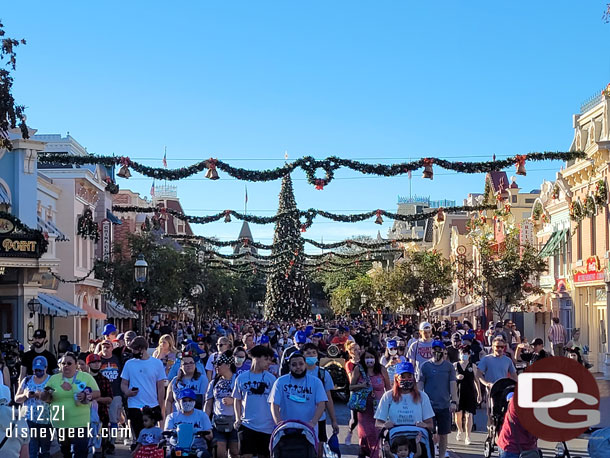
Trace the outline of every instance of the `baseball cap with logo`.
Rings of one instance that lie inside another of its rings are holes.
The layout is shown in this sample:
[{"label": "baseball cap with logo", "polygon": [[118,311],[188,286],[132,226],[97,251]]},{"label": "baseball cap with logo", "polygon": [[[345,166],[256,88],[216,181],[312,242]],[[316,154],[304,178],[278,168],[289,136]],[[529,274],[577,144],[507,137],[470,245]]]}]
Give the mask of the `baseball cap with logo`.
[{"label": "baseball cap with logo", "polygon": [[303,331],[297,331],[295,334],[295,335],[294,339],[296,343],[302,344],[306,343],[307,339],[306,333]]},{"label": "baseball cap with logo", "polygon": [[39,329],[35,331],[33,335],[33,338],[46,338],[46,331],[42,329]]},{"label": "baseball cap with logo", "polygon": [[428,329],[426,330],[431,330],[432,328],[431,324],[428,322],[422,322],[419,327],[419,330],[422,331]]},{"label": "baseball cap with logo", "polygon": [[38,356],[34,358],[32,365],[32,369],[35,370],[42,370],[46,369],[48,365],[47,360],[44,356]]},{"label": "baseball cap with logo", "polygon": [[101,359],[100,355],[92,353],[88,355],[86,359],[86,364],[88,365],[92,363],[93,362],[97,362],[101,361]]}]

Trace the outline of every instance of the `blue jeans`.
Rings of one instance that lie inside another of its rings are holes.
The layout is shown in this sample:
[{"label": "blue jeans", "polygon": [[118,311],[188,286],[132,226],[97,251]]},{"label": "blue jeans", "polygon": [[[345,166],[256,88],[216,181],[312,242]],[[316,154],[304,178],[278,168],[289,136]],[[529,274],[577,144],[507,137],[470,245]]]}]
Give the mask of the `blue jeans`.
[{"label": "blue jeans", "polygon": [[42,424],[27,420],[28,427],[30,428],[29,454],[30,458],[50,458],[51,436],[52,430],[50,424]]},{"label": "blue jeans", "polygon": [[512,452],[504,451],[500,448],[498,446],[499,454],[499,458],[519,458],[520,453],[516,453]]}]

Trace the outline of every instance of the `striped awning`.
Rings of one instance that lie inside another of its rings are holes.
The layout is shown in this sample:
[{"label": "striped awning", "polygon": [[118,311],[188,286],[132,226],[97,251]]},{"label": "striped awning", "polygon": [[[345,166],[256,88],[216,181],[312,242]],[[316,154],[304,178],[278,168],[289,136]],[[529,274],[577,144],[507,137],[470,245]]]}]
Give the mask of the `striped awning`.
[{"label": "striped awning", "polygon": [[132,318],[136,319],[139,316],[134,312],[130,311],[126,309],[121,305],[114,301],[106,301],[106,313],[109,318],[127,319]]},{"label": "striped awning", "polygon": [[38,229],[44,233],[45,231],[50,236],[55,236],[57,241],[69,241],[69,238],[59,230],[53,221],[50,220],[48,221],[43,220],[41,217],[37,217],[37,223]]},{"label": "striped awning", "polygon": [[466,315],[472,315],[481,316],[484,314],[484,310],[482,302],[473,303],[466,305],[466,306],[456,310],[449,315],[452,317],[458,317]]},{"label": "striped awning", "polygon": [[56,296],[39,292],[38,299],[41,305],[41,310],[40,314],[45,315],[64,317],[73,316],[87,316],[87,312],[80,308]]},{"label": "striped awning", "polygon": [[7,190],[3,187],[5,186],[0,185],[0,204],[11,204],[10,199]]},{"label": "striped awning", "polygon": [[569,229],[562,229],[564,230],[555,231],[541,250],[539,254],[540,257],[543,258],[555,255],[557,252]]}]

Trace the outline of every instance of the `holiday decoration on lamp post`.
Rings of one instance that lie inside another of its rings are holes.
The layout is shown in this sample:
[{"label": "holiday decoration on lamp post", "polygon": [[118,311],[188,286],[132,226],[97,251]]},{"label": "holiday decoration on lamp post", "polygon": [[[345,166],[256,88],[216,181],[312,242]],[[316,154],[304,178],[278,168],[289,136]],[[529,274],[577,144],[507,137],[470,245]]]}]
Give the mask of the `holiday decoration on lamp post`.
[{"label": "holiday decoration on lamp post", "polygon": [[270,265],[274,271],[267,277],[267,288],[265,300],[265,318],[269,320],[279,320],[286,319],[291,320],[308,317],[310,313],[310,300],[308,283],[304,268],[304,243],[301,237],[301,223],[296,212],[296,204],[293,191],[292,181],[288,173],[283,179],[279,199],[278,215],[281,215],[276,223],[271,255],[279,255]]}]

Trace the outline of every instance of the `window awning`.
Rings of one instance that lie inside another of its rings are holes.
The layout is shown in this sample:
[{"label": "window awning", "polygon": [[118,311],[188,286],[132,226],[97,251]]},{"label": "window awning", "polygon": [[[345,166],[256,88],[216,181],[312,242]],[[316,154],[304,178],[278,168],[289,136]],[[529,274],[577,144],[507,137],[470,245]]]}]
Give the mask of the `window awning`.
[{"label": "window awning", "polygon": [[0,186],[0,204],[9,204],[11,203],[10,200],[8,193],[5,188],[1,185]]},{"label": "window awning", "polygon": [[569,229],[562,229],[564,230],[555,231],[541,250],[539,254],[541,258],[547,257],[555,255],[557,251],[565,237]]},{"label": "window awning", "polygon": [[50,236],[55,236],[57,241],[69,241],[69,238],[59,230],[55,224],[51,221],[44,221],[41,217],[37,217],[37,223],[38,229],[44,233],[45,232]]},{"label": "window awning", "polygon": [[116,318],[121,319],[138,318],[138,315],[134,312],[130,311],[126,309],[121,305],[113,301],[106,301],[106,310],[108,318]]},{"label": "window awning", "polygon": [[449,315],[452,317],[459,317],[467,314],[482,315],[483,313],[483,307],[482,302],[476,302],[456,310]]},{"label": "window awning", "polygon": [[57,316],[61,317],[76,316],[86,316],[87,314],[84,310],[56,296],[39,292],[38,299],[41,304],[42,309],[40,313],[43,315]]},{"label": "window awning", "polygon": [[110,220],[112,224],[118,225],[122,225],[122,221],[108,209],[106,211],[106,217]]},{"label": "window awning", "polygon": [[102,320],[106,320],[106,314],[105,314],[98,310],[92,307],[87,305],[83,305],[83,309],[86,313],[89,318]]}]

